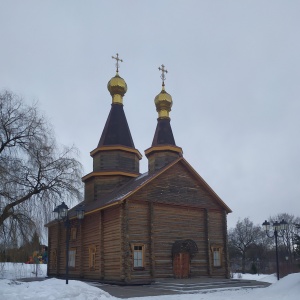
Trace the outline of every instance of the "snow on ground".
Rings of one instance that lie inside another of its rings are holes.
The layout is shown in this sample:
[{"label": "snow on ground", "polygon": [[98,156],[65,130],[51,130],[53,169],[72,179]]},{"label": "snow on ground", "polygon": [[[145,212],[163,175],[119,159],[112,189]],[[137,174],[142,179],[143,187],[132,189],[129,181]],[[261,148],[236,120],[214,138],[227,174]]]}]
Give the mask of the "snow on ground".
[{"label": "snow on ground", "polygon": [[13,279],[20,278],[41,277],[46,277],[47,273],[47,265],[45,264],[36,264],[14,263],[1,263],[0,261],[0,279]]},{"label": "snow on ground", "polygon": [[[177,295],[165,296],[149,297],[135,298],[131,298],[131,300],[196,300],[251,300],[255,299],[264,300],[299,300],[300,296],[300,273],[294,273],[296,274],[291,274],[283,278],[279,281],[274,283],[270,286],[266,288],[247,289],[243,289],[220,291],[221,290],[208,292],[205,294],[200,293],[194,294]],[[244,278],[242,279],[250,279],[250,276],[243,274]],[[264,275],[266,277],[270,277],[265,275]],[[271,276],[271,278],[275,276]]]},{"label": "snow on ground", "polygon": [[276,274],[267,275],[263,274],[246,274],[236,273],[233,275],[233,279],[251,280],[261,281],[264,282],[273,283],[277,282],[277,278]]},{"label": "snow on ground", "polygon": [[[27,299],[34,300],[57,300],[61,299],[68,300],[114,300],[119,298],[114,297],[98,288],[76,280],[70,280],[68,285],[65,284],[65,280],[55,279],[48,279],[44,281],[26,282],[19,282],[14,279],[24,277],[32,277],[36,275],[31,272],[35,272],[34,265],[11,264],[0,265],[0,300],[23,300]],[[226,300],[251,300],[255,299],[266,300],[299,300],[300,290],[300,273],[295,273],[287,276],[277,282],[275,275],[257,275],[243,274],[241,279],[262,280],[269,282],[275,282],[267,288],[229,290],[207,291],[204,293],[171,295],[150,297],[129,298],[132,300]],[[46,273],[46,265],[39,265],[38,276],[44,277]]]}]

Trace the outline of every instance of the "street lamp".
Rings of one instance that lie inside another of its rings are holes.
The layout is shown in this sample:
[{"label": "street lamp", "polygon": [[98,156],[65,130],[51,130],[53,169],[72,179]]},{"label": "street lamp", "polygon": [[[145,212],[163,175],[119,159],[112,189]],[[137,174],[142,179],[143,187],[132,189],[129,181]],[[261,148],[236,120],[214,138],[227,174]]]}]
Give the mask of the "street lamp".
[{"label": "street lamp", "polygon": [[269,222],[266,219],[265,221],[262,225],[264,228],[268,237],[271,238],[275,237],[276,254],[276,258],[277,276],[278,281],[279,279],[279,269],[278,250],[278,245],[277,238],[279,237],[283,237],[284,235],[285,230],[287,230],[288,224],[285,220],[280,221],[282,222],[275,221],[272,226],[273,226],[273,234],[270,233],[271,226]]},{"label": "street lamp", "polygon": [[[69,244],[70,234],[71,222],[69,218],[68,211],[68,206],[64,203],[66,202],[62,202],[61,204],[56,207],[53,211],[56,215],[56,219],[60,221],[63,221],[66,229],[66,284],[68,284],[69,263]],[[84,218],[84,214],[85,210],[83,205],[79,205],[76,209],[76,216],[79,221],[79,222]]]},{"label": "street lamp", "polygon": [[287,274],[289,274],[289,268],[290,270],[289,265],[289,256],[287,256],[289,255],[285,256],[286,264],[287,271],[286,269]]}]

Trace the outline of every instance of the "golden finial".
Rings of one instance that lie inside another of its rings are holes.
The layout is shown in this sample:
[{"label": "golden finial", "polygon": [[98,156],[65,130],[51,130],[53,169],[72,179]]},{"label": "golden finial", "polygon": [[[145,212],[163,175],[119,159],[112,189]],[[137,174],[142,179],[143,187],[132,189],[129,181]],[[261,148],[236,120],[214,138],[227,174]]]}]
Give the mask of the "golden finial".
[{"label": "golden finial", "polygon": [[162,72],[161,76],[162,82],[162,91],[155,97],[155,101],[156,109],[158,113],[158,117],[161,119],[164,118],[168,118],[169,120],[169,112],[171,111],[172,103],[172,98],[165,90],[164,85],[165,87],[164,82],[166,78],[165,73],[168,73],[168,71],[166,70],[164,65],[162,64],[158,69]]},{"label": "golden finial", "polygon": [[113,57],[111,58],[116,60],[116,73],[118,73],[119,67],[119,61],[122,62],[123,62],[123,60],[119,58],[119,54],[117,52],[116,57],[112,56]]},{"label": "golden finial", "polygon": [[118,73],[119,67],[119,62],[123,62],[123,60],[119,58],[119,54],[117,52],[116,57],[112,56],[112,58],[116,60],[116,75],[109,81],[107,86],[110,93],[112,97],[112,102],[118,104],[122,104],[123,102],[123,97],[127,90],[127,85],[124,79],[120,77]]},{"label": "golden finial", "polygon": [[157,68],[162,72],[161,77],[161,78],[163,82],[162,81],[162,86],[166,85],[164,83],[164,82],[166,78],[165,73],[168,73],[168,71],[166,70],[164,65],[162,63],[161,67]]}]

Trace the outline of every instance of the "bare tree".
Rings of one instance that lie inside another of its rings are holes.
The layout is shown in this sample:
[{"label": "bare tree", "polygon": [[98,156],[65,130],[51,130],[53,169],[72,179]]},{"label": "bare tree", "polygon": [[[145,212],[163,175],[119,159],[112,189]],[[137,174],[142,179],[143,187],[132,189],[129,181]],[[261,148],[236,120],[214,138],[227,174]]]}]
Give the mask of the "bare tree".
[{"label": "bare tree", "polygon": [[294,250],[296,255],[299,256],[300,256],[300,222],[299,224],[295,224],[295,226],[298,231],[299,232],[295,234],[293,242],[294,242],[295,248]]},{"label": "bare tree", "polygon": [[239,253],[242,259],[242,272],[245,273],[246,265],[246,256],[248,252],[257,242],[261,240],[262,232],[260,226],[255,226],[252,221],[249,220],[249,218],[245,218],[243,221],[238,221],[235,228],[229,230],[228,236],[229,244],[230,248],[235,250],[238,254]]},{"label": "bare tree", "polygon": [[15,236],[24,238],[27,242],[38,227],[42,227],[49,219],[50,213],[55,205],[62,201],[69,202],[80,200],[82,186],[81,179],[81,165],[76,159],[76,149],[65,147],[61,148],[57,146],[54,136],[50,126],[39,112],[36,104],[29,106],[25,104],[23,100],[10,92],[6,91],[0,94],[0,227],[2,238],[2,242],[15,239]]},{"label": "bare tree", "polygon": [[288,213],[281,213],[277,215],[270,217],[270,223],[272,224],[276,221],[280,222],[281,220],[285,220],[288,224],[287,229],[283,232],[283,236],[282,238],[278,238],[278,244],[281,245],[285,253],[283,253],[285,257],[287,255],[291,261],[293,261],[294,255],[293,256],[294,250],[294,240],[296,235],[300,233],[300,229],[295,225],[300,224],[300,218]]}]

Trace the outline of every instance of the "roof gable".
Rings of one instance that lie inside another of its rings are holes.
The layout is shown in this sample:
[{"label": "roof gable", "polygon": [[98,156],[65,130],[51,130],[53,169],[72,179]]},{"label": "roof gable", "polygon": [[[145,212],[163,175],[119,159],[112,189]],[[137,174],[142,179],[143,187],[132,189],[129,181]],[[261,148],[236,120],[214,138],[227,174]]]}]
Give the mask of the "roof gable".
[{"label": "roof gable", "polygon": [[181,163],[186,166],[187,170],[191,173],[192,177],[193,175],[197,181],[207,190],[220,206],[222,206],[227,212],[228,213],[232,212],[232,211],[225,203],[216,193],[209,185],[198,173],[184,158],[182,158]]},{"label": "roof gable", "polygon": [[160,172],[157,176],[152,178],[141,188],[132,195],[131,199],[158,202],[168,204],[181,205],[193,207],[200,207],[210,209],[225,209],[227,213],[231,212],[230,208],[223,202],[220,198],[204,180],[183,158],[179,158],[174,164],[170,164]]},{"label": "roof gable", "polygon": [[[106,207],[120,203],[126,199],[130,197],[137,197],[139,192],[141,193],[145,190],[149,189],[151,184],[157,179],[160,180],[168,173],[173,173],[172,167],[180,167],[184,169],[186,174],[196,182],[198,186],[199,192],[203,201],[213,201],[209,204],[213,205],[213,204],[223,208],[228,213],[232,212],[231,210],[204,180],[191,166],[186,160],[181,157],[176,160],[165,167],[151,174],[145,173],[137,177],[132,179],[126,184],[105,197],[89,203],[86,206],[86,212],[89,213],[106,208]],[[179,193],[177,188],[174,184],[168,191],[164,188],[164,192],[169,192],[171,197],[171,193]],[[159,194],[157,198],[160,199]],[[201,187],[199,190],[199,185]],[[191,191],[193,188],[191,186]]]}]

